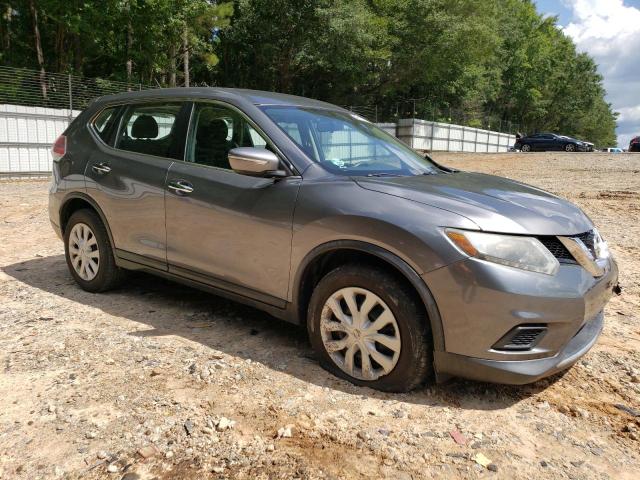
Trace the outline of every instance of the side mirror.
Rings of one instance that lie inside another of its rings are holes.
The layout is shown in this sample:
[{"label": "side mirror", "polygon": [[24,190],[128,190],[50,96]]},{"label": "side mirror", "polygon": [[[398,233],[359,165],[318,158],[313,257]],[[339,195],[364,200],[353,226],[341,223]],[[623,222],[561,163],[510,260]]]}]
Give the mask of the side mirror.
[{"label": "side mirror", "polygon": [[246,147],[239,147],[229,151],[228,155],[229,163],[234,171],[241,174],[253,176],[272,176],[277,177],[284,176],[284,172],[278,170],[280,162],[277,156],[272,152],[264,148]]}]

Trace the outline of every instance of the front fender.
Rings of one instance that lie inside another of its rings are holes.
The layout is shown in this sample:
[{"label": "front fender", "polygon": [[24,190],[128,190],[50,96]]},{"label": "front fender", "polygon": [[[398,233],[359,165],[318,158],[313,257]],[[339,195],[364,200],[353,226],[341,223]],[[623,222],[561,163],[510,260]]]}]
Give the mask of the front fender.
[{"label": "front fender", "polygon": [[338,181],[302,182],[294,216],[292,244],[292,267],[294,271],[308,253],[320,245],[335,241],[345,240],[358,241],[377,246],[398,256],[420,275],[445,266],[463,258],[459,251],[453,248],[442,232],[444,227],[467,229],[477,229],[477,225],[465,217],[443,209],[360,187],[352,180],[348,178]]},{"label": "front fender", "polygon": [[379,246],[369,243],[356,240],[338,240],[325,243],[316,247],[305,256],[298,266],[294,275],[292,288],[293,292],[293,306],[292,311],[297,311],[302,282],[308,267],[319,257],[332,251],[347,249],[360,251],[377,257],[398,270],[408,280],[418,293],[426,309],[431,328],[435,351],[445,351],[444,330],[440,314],[433,295],[418,273],[406,262],[401,258],[393,253]]}]

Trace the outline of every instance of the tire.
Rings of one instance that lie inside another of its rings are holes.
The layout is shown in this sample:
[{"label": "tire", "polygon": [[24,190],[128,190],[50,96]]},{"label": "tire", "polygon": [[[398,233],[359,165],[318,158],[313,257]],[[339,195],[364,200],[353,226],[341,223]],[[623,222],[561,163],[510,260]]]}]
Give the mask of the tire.
[{"label": "tire", "polygon": [[531,146],[527,144],[523,144],[521,148],[521,152],[522,152],[526,153],[531,152]]},{"label": "tire", "polygon": [[[87,209],[77,210],[72,214],[66,226],[64,235],[65,253],[66,261],[70,272],[74,279],[82,289],[94,293],[107,291],[117,286],[124,279],[124,270],[116,266],[113,251],[105,225],[95,211]],[[87,265],[86,270],[80,267]]]},{"label": "tire", "polygon": [[[378,268],[348,264],[332,271],[320,280],[313,293],[309,304],[307,325],[310,341],[319,358],[321,366],[333,374],[354,384],[390,392],[406,392],[422,384],[433,374],[433,352],[431,332],[425,308],[415,293],[396,277]],[[347,322],[357,323],[362,317],[362,329],[352,327],[351,334],[341,330],[344,323],[339,322],[334,308],[341,310]],[[360,317],[346,314],[350,310],[346,300],[350,295],[356,310],[361,309]],[[385,335],[374,337],[385,341],[385,345],[372,340],[373,335]],[[351,351],[352,362],[346,362],[347,354]],[[375,327],[377,320],[381,320],[380,327]],[[328,304],[336,300],[332,309]],[[343,345],[352,345],[338,350]],[[384,322],[392,318],[392,323]]]},{"label": "tire", "polygon": [[567,152],[571,152],[571,153],[576,151],[576,146],[573,144],[570,143],[565,145],[564,150]]}]

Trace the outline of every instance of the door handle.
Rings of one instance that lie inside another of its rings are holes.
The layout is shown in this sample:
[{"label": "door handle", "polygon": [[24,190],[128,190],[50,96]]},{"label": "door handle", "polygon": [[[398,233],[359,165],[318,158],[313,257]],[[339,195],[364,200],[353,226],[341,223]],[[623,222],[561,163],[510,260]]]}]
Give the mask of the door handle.
[{"label": "door handle", "polygon": [[93,165],[92,168],[93,171],[99,174],[104,175],[110,172],[112,170],[111,169],[108,164],[104,163],[98,163],[100,164]]},{"label": "door handle", "polygon": [[169,182],[167,186],[170,190],[179,195],[187,195],[193,192],[194,190],[193,186],[189,183],[185,181],[172,181],[174,182]]}]

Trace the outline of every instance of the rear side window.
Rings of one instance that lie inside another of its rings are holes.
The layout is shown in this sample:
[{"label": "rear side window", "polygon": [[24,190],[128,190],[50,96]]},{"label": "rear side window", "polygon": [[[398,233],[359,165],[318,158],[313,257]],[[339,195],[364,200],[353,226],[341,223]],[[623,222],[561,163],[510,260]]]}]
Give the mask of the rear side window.
[{"label": "rear side window", "polygon": [[117,107],[111,107],[103,110],[96,116],[93,122],[93,127],[96,132],[105,143],[108,143],[109,131],[110,130],[116,115]]},{"label": "rear side window", "polygon": [[182,107],[182,103],[165,103],[161,104],[155,104],[133,105],[128,107],[123,116],[115,147],[122,150],[151,155],[172,158],[179,158],[178,154],[172,146],[176,136],[176,120]]}]

